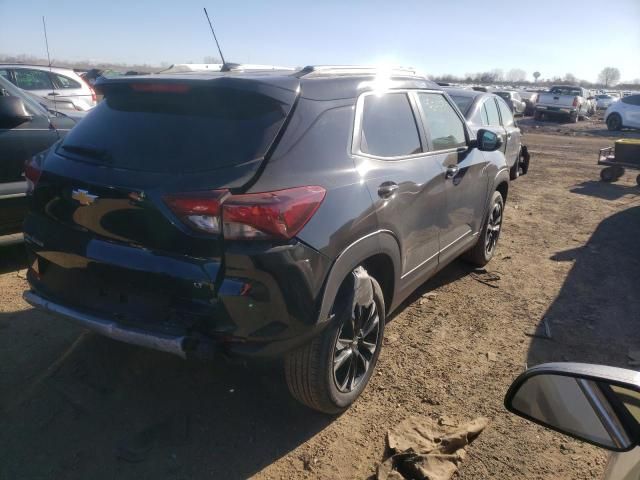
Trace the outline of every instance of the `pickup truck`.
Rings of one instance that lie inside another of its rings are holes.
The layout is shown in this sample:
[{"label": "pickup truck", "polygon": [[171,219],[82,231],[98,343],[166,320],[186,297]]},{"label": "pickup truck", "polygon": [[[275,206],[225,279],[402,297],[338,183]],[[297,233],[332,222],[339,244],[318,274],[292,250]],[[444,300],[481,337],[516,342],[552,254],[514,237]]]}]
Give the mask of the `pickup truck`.
[{"label": "pickup truck", "polygon": [[592,98],[587,90],[581,87],[575,86],[552,86],[548,92],[540,93],[536,104],[534,118],[540,121],[545,115],[563,116],[568,118],[570,122],[576,122],[589,114],[590,107],[589,102]]}]

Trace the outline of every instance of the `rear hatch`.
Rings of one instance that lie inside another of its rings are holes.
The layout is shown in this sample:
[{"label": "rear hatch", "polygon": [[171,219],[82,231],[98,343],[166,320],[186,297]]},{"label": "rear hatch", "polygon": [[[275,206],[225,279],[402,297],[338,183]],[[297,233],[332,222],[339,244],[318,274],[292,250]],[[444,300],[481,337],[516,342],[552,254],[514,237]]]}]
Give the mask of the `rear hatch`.
[{"label": "rear hatch", "polygon": [[243,78],[177,78],[168,76],[110,80],[99,85],[106,98],[78,124],[43,162],[31,202],[32,212],[25,226],[25,233],[37,243],[32,245],[43,264],[51,263],[49,282],[44,268],[39,282],[43,289],[65,297],[63,301],[85,304],[90,296],[62,286],[67,278],[69,285],[91,284],[100,276],[100,291],[108,289],[102,282],[116,283],[137,279],[142,307],[149,302],[150,287],[166,301],[176,292],[186,300],[192,295],[192,288],[214,283],[222,253],[221,235],[191,228],[177,216],[167,199],[185,193],[230,189],[239,190],[254,177],[290,112],[296,96],[297,78],[278,84]]},{"label": "rear hatch", "polygon": [[[62,224],[91,232],[97,236],[150,248],[185,253],[185,234],[193,238],[193,232],[181,225],[167,208],[163,198],[176,193],[222,189],[239,189],[254,176],[287,117],[295,97],[295,90],[285,89],[256,81],[223,77],[206,80],[152,78],[100,83],[106,98],[72,130],[47,159],[38,187],[36,208]],[[216,242],[212,241],[210,248],[215,249]]]}]

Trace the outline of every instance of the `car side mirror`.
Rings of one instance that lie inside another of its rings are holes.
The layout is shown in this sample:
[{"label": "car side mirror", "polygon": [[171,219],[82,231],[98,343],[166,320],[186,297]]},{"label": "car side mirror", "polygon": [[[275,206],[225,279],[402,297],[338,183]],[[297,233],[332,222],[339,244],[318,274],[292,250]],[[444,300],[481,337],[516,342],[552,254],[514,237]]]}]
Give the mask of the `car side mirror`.
[{"label": "car side mirror", "polygon": [[639,444],[640,394],[640,373],[620,368],[595,365],[574,363],[551,363],[533,367],[519,376],[510,387],[505,398],[505,407],[511,412],[528,420],[572,437],[609,450],[620,452],[629,451]]},{"label": "car side mirror", "polygon": [[477,136],[475,144],[477,148],[482,151],[494,151],[499,149],[502,145],[502,141],[501,137],[491,130],[481,129],[477,132]]},{"label": "car side mirror", "polygon": [[30,120],[32,117],[27,111],[21,98],[13,96],[0,96],[0,126],[11,128]]}]

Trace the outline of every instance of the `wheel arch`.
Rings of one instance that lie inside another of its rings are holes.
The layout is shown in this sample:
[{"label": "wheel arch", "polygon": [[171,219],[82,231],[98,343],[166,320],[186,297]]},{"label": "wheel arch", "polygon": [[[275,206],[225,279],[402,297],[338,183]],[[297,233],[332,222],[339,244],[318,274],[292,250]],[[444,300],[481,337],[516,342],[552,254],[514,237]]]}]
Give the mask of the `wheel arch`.
[{"label": "wheel arch", "polygon": [[397,239],[391,231],[385,230],[378,230],[356,240],[341,252],[332,266],[324,286],[317,322],[324,323],[329,319],[329,314],[335,297],[340,287],[353,269],[361,265],[376,279],[382,288],[386,309],[389,310],[393,302],[400,277],[401,265],[400,247]]}]

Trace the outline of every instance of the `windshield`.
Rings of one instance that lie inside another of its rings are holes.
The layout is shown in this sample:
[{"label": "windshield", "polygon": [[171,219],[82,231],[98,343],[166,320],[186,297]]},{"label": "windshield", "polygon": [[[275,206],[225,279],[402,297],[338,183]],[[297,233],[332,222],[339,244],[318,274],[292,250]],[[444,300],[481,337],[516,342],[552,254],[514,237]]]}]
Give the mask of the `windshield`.
[{"label": "windshield", "polygon": [[475,97],[455,95],[450,95],[451,98],[463,114],[466,116],[468,110],[473,103]]}]

